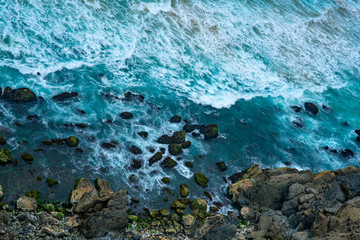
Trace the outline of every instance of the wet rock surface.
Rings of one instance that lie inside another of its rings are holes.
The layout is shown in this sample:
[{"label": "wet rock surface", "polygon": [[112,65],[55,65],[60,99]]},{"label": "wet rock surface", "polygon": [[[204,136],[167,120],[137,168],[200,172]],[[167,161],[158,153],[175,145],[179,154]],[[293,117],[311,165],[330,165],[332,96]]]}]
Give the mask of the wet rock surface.
[{"label": "wet rock surface", "polygon": [[327,171],[314,174],[309,171],[299,171],[291,168],[269,169],[261,169],[257,164],[246,170],[236,182],[229,187],[228,193],[234,203],[239,204],[241,218],[251,223],[248,233],[248,239],[360,239],[359,225],[360,199],[360,182],[355,180],[360,177],[360,170],[353,167],[332,171]]}]

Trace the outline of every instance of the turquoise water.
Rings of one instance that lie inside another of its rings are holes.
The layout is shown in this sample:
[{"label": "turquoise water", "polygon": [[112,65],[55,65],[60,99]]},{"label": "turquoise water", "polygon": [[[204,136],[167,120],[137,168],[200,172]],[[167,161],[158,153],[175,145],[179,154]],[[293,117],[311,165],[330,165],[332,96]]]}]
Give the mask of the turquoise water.
[{"label": "turquoise water", "polygon": [[[38,104],[13,104],[0,102],[1,120],[0,132],[10,143],[6,146],[20,162],[16,167],[9,165],[0,168],[0,182],[6,190],[6,201],[14,200],[20,194],[32,189],[40,189],[44,197],[66,199],[76,177],[102,177],[110,179],[115,189],[128,188],[131,195],[141,199],[144,206],[151,201],[163,206],[162,177],[169,176],[172,180],[169,188],[177,193],[180,182],[190,185],[192,197],[203,196],[204,189],[194,184],[193,172],[204,172],[210,179],[208,191],[212,193],[215,201],[227,202],[225,194],[227,185],[223,179],[256,163],[268,168],[283,167],[288,160],[294,168],[318,171],[359,164],[359,148],[354,130],[360,127],[360,1],[207,1],[201,0],[161,1],[95,1],[66,0],[62,1],[0,0],[0,87],[27,87],[46,100]],[[173,170],[162,169],[157,163],[149,167],[147,163],[152,154],[147,149],[163,147],[155,141],[160,136],[181,129],[184,124],[170,124],[167,119],[176,114],[196,124],[218,124],[221,134],[216,140],[208,141],[187,135],[192,144]],[[40,142],[52,138],[62,138],[76,135],[80,140],[81,153],[63,146],[46,147]],[[121,97],[127,90],[146,96],[143,103],[104,99],[105,92]],[[142,169],[135,170],[129,167],[134,156],[127,150],[132,143],[138,146],[144,151],[137,159],[145,160]],[[295,113],[291,108],[292,104],[302,106],[307,101],[315,102],[321,110],[316,117],[305,112]],[[65,103],[53,102],[51,97],[65,91],[77,91],[80,96],[76,100]],[[324,150],[324,145],[339,150],[349,148],[355,152],[355,157],[348,159]],[[56,178],[61,184],[49,189],[45,182],[36,180],[37,176]],[[19,156],[26,151],[32,153],[35,158],[31,166],[22,161]],[[100,143],[115,140],[120,144],[116,150],[102,149]],[[134,113],[134,119],[123,121],[118,115],[125,110]],[[85,123],[89,126],[85,129],[64,127],[64,123]],[[221,173],[214,164],[223,160],[228,166],[228,171]],[[136,134],[140,131],[149,131],[149,137],[145,140]],[[185,161],[194,162],[194,169],[189,169],[183,165]],[[131,183],[127,180],[131,174],[136,174],[137,182]],[[29,121],[26,117],[35,114],[39,116],[38,120]],[[303,128],[297,128],[291,121],[302,122]],[[321,109],[322,104],[331,107],[332,111]],[[83,109],[87,114],[81,115],[76,109]],[[111,118],[113,124],[104,123]],[[33,151],[42,147],[45,151]]]}]

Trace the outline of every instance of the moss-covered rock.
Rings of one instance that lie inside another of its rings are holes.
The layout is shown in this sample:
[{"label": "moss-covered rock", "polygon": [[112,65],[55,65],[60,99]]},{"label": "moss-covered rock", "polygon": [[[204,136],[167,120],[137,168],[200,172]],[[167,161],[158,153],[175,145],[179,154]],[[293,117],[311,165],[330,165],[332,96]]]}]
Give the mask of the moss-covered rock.
[{"label": "moss-covered rock", "polygon": [[0,137],[0,145],[6,145],[7,143],[7,142],[3,136],[1,134]]},{"label": "moss-covered rock", "polygon": [[161,180],[163,183],[168,184],[170,183],[170,178],[166,177],[163,177]]},{"label": "moss-covered rock", "polygon": [[204,138],[207,140],[213,139],[218,137],[219,130],[218,132],[218,126],[215,124],[211,124],[209,125],[208,125],[206,130],[204,134]]},{"label": "moss-covered rock", "polygon": [[12,158],[10,150],[6,149],[0,149],[0,163],[4,164],[7,163],[11,162],[12,160]]},{"label": "moss-covered rock", "polygon": [[13,102],[19,103],[23,103],[27,102],[36,101],[36,95],[30,89],[26,88],[17,88],[19,89],[14,89],[10,91],[7,99]]},{"label": "moss-covered rock", "polygon": [[197,209],[203,212],[206,212],[207,208],[207,201],[201,198],[196,198],[198,199],[193,200],[190,206],[191,206],[191,208],[195,210],[196,209]]},{"label": "moss-covered rock", "polygon": [[201,173],[197,173],[193,176],[195,177],[195,182],[199,185],[205,188],[205,187],[209,186],[207,185],[209,181],[207,177],[203,174]]},{"label": "moss-covered rock", "polygon": [[221,172],[222,170],[222,172],[227,170],[227,168],[226,164],[222,161],[220,162],[216,162],[216,164],[220,170]]},{"label": "moss-covered rock", "polygon": [[65,142],[67,146],[72,148],[73,147],[77,147],[79,143],[78,137],[77,139],[75,136],[70,136],[70,137],[65,139]]},{"label": "moss-covered rock", "polygon": [[34,157],[29,153],[23,153],[21,156],[21,157],[25,162],[30,163],[34,160]]},{"label": "moss-covered rock", "polygon": [[157,218],[159,215],[159,211],[149,211],[149,216],[152,218]]},{"label": "moss-covered rock", "polygon": [[55,208],[53,204],[44,204],[43,207],[43,209],[49,212],[50,213],[55,211]]},{"label": "moss-covered rock", "polygon": [[41,193],[40,192],[35,190],[30,190],[32,191],[28,191],[25,195],[28,197],[33,198],[37,200],[40,196]]},{"label": "moss-covered rock", "polygon": [[185,209],[186,207],[186,205],[182,203],[178,200],[176,200],[172,203],[171,208],[174,209]]},{"label": "moss-covered rock", "polygon": [[138,216],[134,215],[128,215],[128,219],[132,222],[134,222],[138,221],[139,217],[138,219]]},{"label": "moss-covered rock", "polygon": [[131,145],[131,147],[129,149],[130,152],[136,155],[139,154],[143,153],[142,152],[140,148],[134,145]]},{"label": "moss-covered rock", "polygon": [[183,130],[182,130],[174,133],[173,136],[164,135],[160,137],[157,141],[158,143],[165,144],[180,144],[184,142],[185,142],[186,136],[186,132]]},{"label": "moss-covered rock", "polygon": [[210,193],[206,191],[205,190],[204,194],[211,202],[213,199]]},{"label": "moss-covered rock", "polygon": [[55,216],[58,220],[62,220],[64,218],[64,214],[60,212],[59,212],[55,214]]},{"label": "moss-covered rock", "polygon": [[53,179],[46,179],[47,184],[51,187],[59,183],[58,182],[58,181]]},{"label": "moss-covered rock", "polygon": [[163,162],[161,164],[163,167],[168,168],[172,168],[176,166],[177,164],[177,162],[170,157],[166,157],[168,158],[165,158]]},{"label": "moss-covered rock", "polygon": [[186,184],[181,184],[180,187],[180,193],[181,197],[187,197],[189,194],[189,186]]},{"label": "moss-covered rock", "polygon": [[170,212],[166,209],[160,209],[159,212],[162,217],[168,217],[170,214]]},{"label": "moss-covered rock", "polygon": [[149,160],[149,166],[153,165],[154,163],[160,161],[163,156],[161,152],[158,152],[152,156]]},{"label": "moss-covered rock", "polygon": [[170,144],[169,147],[169,153],[174,156],[176,156],[182,153],[182,149],[181,144]]},{"label": "moss-covered rock", "polygon": [[191,145],[191,141],[184,141],[186,142],[182,143],[182,148],[185,149],[189,148]]}]

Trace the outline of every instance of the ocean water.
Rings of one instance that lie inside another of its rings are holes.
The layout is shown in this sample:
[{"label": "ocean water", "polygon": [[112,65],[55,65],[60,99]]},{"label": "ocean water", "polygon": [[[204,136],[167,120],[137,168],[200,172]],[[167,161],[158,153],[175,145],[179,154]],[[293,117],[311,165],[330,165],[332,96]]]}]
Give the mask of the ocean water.
[{"label": "ocean water", "polygon": [[[294,168],[319,171],[359,165],[360,153],[354,130],[360,127],[360,0],[317,1],[313,0],[274,1],[196,0],[61,0],[0,0],[0,87],[27,87],[46,100],[40,103],[20,104],[0,102],[0,133],[9,141],[6,146],[19,161],[17,166],[8,165],[0,167],[0,184],[5,188],[5,201],[11,201],[32,188],[40,190],[43,198],[66,200],[76,178],[81,177],[109,179],[114,189],[127,188],[131,196],[140,199],[143,206],[163,207],[177,197],[179,184],[184,183],[190,185],[191,197],[203,197],[203,191],[209,191],[215,200],[225,203],[224,211],[230,208],[226,193],[227,184],[223,179],[256,163],[268,168],[283,167],[288,160]],[[157,163],[148,167],[149,148],[159,149],[164,146],[155,142],[158,137],[182,129],[184,122],[177,124],[168,121],[175,113],[195,124],[218,124],[220,133],[217,139],[209,141],[186,134],[193,145],[184,152],[175,169],[164,169]],[[72,135],[78,137],[83,154],[64,146],[45,147],[41,141],[53,138],[64,138]],[[127,90],[145,96],[144,103],[123,101],[103,97],[107,93],[122,97]],[[321,110],[315,117],[305,111],[296,114],[291,108],[292,104],[302,106],[307,101],[314,102]],[[67,91],[77,91],[80,97],[69,102],[59,103],[50,99],[55,95]],[[210,180],[208,188],[204,189],[194,183],[193,175],[197,172],[205,173]],[[350,148],[356,155],[349,159],[325,150],[325,146],[339,150]],[[58,179],[60,183],[50,189],[44,180],[38,182],[37,177]],[[101,143],[113,140],[119,143],[115,150],[101,149]],[[31,165],[21,160],[20,155],[24,152],[32,153],[35,159]],[[143,167],[137,171],[129,166],[133,158],[143,160]],[[84,129],[64,127],[64,123],[85,123],[89,126]],[[141,148],[143,154],[135,156],[127,150],[133,144]],[[130,120],[121,120],[119,113],[130,110],[135,116]],[[215,163],[223,160],[228,166],[228,171],[220,172]],[[169,176],[172,181],[170,185],[162,184],[161,177]],[[147,140],[136,134],[140,131],[150,132]],[[169,187],[175,195],[164,194],[162,187]],[[184,166],[185,161],[192,161],[195,167],[190,169]],[[29,121],[28,115],[38,115],[40,119]],[[303,128],[296,127],[292,121],[302,122]],[[134,183],[127,180],[133,173],[136,177]],[[168,195],[171,201],[164,205],[163,198]],[[86,115],[80,114],[77,109],[85,110]],[[323,109],[322,105],[329,106],[332,110]]]}]

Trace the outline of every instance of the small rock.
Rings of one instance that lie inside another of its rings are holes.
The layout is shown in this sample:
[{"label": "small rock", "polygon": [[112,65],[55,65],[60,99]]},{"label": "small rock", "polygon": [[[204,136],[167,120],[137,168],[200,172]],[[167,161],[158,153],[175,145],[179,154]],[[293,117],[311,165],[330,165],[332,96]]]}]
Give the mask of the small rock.
[{"label": "small rock", "polygon": [[152,156],[149,160],[149,166],[153,165],[154,163],[160,160],[161,160],[161,159],[163,156],[161,152],[157,152],[156,154]]},{"label": "small rock", "polygon": [[305,102],[305,109],[309,112],[314,115],[317,115],[319,111],[317,107],[314,103],[309,102]]},{"label": "small rock", "polygon": [[79,142],[78,138],[77,138],[73,136],[69,136],[71,137],[65,139],[65,142],[67,146],[73,148],[73,147],[77,147],[79,143]]},{"label": "small rock", "polygon": [[171,117],[169,121],[173,123],[177,123],[181,122],[181,117],[177,115],[176,115],[172,117]]},{"label": "small rock", "polygon": [[186,184],[181,184],[180,187],[180,193],[181,197],[187,197],[189,194],[189,186]]},{"label": "small rock", "polygon": [[51,187],[59,183],[58,182],[58,181],[53,179],[46,179],[47,184]]},{"label": "small rock", "polygon": [[291,106],[292,110],[293,110],[298,113],[299,112],[301,111],[301,107],[299,106]]},{"label": "small rock", "polygon": [[209,181],[207,177],[203,174],[199,173],[196,173],[194,177],[195,177],[195,182],[199,185],[205,188],[205,187],[209,186],[207,185]]},{"label": "small rock", "polygon": [[172,157],[169,157],[165,158],[163,162],[161,164],[163,167],[168,168],[172,168],[176,166],[177,164],[178,163],[171,158]]},{"label": "small rock", "polygon": [[30,163],[34,160],[34,158],[31,154],[27,153],[23,153],[21,156],[21,157],[25,162]]},{"label": "small rock", "polygon": [[1,134],[0,136],[0,145],[6,145],[7,143],[5,139]]},{"label": "small rock", "polygon": [[133,159],[132,162],[131,167],[135,169],[140,169],[142,165],[142,162],[139,160]]},{"label": "small rock", "polygon": [[132,145],[129,150],[130,152],[136,155],[139,154],[143,153],[142,152],[140,148],[134,145]]},{"label": "small rock", "polygon": [[163,177],[161,180],[163,183],[168,184],[170,183],[170,178],[166,177]]},{"label": "small rock", "polygon": [[78,96],[79,94],[76,92],[66,92],[59,94],[51,98],[55,101],[62,102]]},{"label": "small rock", "polygon": [[215,124],[212,124],[208,125],[205,133],[204,134],[204,138],[207,140],[214,139],[218,137],[218,126]]},{"label": "small rock", "polygon": [[189,168],[192,168],[193,167],[193,163],[191,162],[187,162],[189,161],[185,162],[185,166]]},{"label": "small rock", "polygon": [[133,114],[130,112],[122,112],[120,115],[121,118],[124,119],[129,119],[133,118]]},{"label": "small rock", "polygon": [[0,163],[4,163],[2,164],[8,163],[12,161],[12,158],[10,150],[6,149],[0,149]]},{"label": "small rock", "polygon": [[148,132],[144,131],[140,131],[142,132],[138,132],[138,135],[145,139],[148,137]]},{"label": "small rock", "polygon": [[191,141],[184,141],[186,142],[182,143],[182,148],[185,149],[189,148],[191,145]]},{"label": "small rock", "polygon": [[220,162],[216,162],[216,164],[220,170],[221,172],[222,170],[222,172],[227,170],[227,168],[226,164],[222,161]]}]

